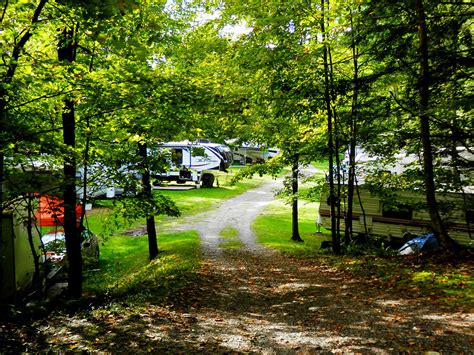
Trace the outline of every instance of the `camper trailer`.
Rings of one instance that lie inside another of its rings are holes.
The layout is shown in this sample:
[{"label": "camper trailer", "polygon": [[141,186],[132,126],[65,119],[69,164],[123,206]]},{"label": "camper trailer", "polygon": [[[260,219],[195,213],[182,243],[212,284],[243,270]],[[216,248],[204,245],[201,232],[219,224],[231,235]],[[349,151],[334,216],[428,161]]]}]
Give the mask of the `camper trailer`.
[{"label": "camper trailer", "polygon": [[269,159],[273,158],[279,154],[280,150],[277,148],[267,148],[261,144],[242,142],[239,143],[237,139],[233,139],[226,141],[233,149],[233,153],[234,163],[243,166],[249,164],[254,164],[263,163]]},{"label": "camper trailer", "polygon": [[[13,302],[23,297],[28,291],[31,288],[35,271],[34,255],[30,243],[27,227],[26,227],[28,215],[25,203],[21,202],[14,204],[8,209],[3,211],[2,220],[2,230],[0,236],[0,301]],[[40,256],[42,252],[40,247],[41,245],[40,237],[37,228],[32,228],[32,243],[35,255]]]},{"label": "camper trailer", "polygon": [[[159,154],[164,154],[169,164],[169,169],[164,172],[156,172],[152,173],[152,177],[160,181],[175,181],[179,183],[194,182],[198,187],[200,183],[204,187],[212,187],[214,180],[214,174],[205,171],[215,170],[224,171],[231,165],[233,158],[231,150],[226,146],[221,144],[206,142],[194,142],[182,141],[180,142],[171,142],[160,144],[154,149],[159,150]],[[151,154],[154,153],[152,148]]]},{"label": "camper trailer", "polygon": [[[414,155],[399,154],[391,165],[380,166],[380,160],[375,156],[371,156],[359,149],[356,155],[356,174],[360,192],[354,196],[352,216],[344,216],[344,196],[341,201],[341,229],[344,230],[344,218],[352,218],[353,229],[354,233],[378,235],[387,237],[391,240],[400,240],[407,232],[418,235],[431,231],[431,222],[428,210],[424,206],[426,199],[423,191],[407,190],[394,191],[396,198],[385,198],[370,192],[364,183],[367,176],[373,171],[381,169],[388,173],[395,174],[403,173],[410,166],[416,166],[418,160]],[[474,223],[474,186],[465,186],[462,191],[438,192],[437,196],[440,203],[440,212],[451,237],[461,244],[468,246],[474,246],[472,235]],[[322,194],[320,202],[318,223],[328,229],[331,229],[331,217],[328,192]],[[471,154],[466,151],[459,151],[468,160],[474,160]],[[474,181],[467,176],[463,176],[466,181]]]}]

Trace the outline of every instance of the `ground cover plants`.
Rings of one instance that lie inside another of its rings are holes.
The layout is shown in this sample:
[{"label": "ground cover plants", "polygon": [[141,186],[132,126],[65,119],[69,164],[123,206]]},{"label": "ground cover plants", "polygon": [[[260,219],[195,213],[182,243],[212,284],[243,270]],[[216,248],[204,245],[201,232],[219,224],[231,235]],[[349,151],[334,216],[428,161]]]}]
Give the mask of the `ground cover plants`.
[{"label": "ground cover plants", "polygon": [[[183,218],[178,219],[159,215],[156,221],[161,232],[158,236],[158,247],[162,252],[157,259],[149,263],[146,230],[143,226],[144,221],[137,220],[127,224],[124,219],[112,220],[108,217],[115,206],[113,200],[100,200],[88,215],[87,222],[90,229],[99,234],[107,228],[106,223],[112,222],[117,224],[113,235],[106,235],[102,233],[100,247],[100,261],[85,272],[85,292],[94,293],[120,295],[128,293],[132,294],[150,292],[150,287],[157,287],[161,290],[180,287],[179,278],[186,273],[191,271],[199,265],[199,238],[196,232],[165,233],[166,229],[173,225],[181,223]],[[230,183],[233,171],[228,174],[222,173],[217,174],[218,187],[186,190],[155,190],[154,193],[159,193],[173,199],[179,208],[183,217],[189,216],[209,210],[223,200],[237,195],[247,190],[254,188],[272,178],[266,177],[257,177],[232,184]],[[239,248],[240,244],[234,230],[227,228],[222,231],[222,248]],[[173,283],[167,282],[174,279]]]},{"label": "ground cover plants", "polygon": [[301,203],[299,225],[303,243],[291,241],[291,218],[290,207],[285,205],[281,200],[275,200],[255,221],[253,225],[259,242],[264,245],[295,258],[302,259],[315,263],[334,267],[351,275],[355,278],[362,278],[371,282],[374,286],[387,289],[397,289],[405,292],[413,297],[418,297],[448,307],[457,307],[467,311],[474,307],[474,269],[473,254],[470,250],[460,254],[421,254],[410,256],[396,256],[396,250],[391,250],[381,243],[375,244],[371,247],[364,247],[357,245],[347,248],[344,255],[336,256],[321,248],[321,242],[330,239],[330,233],[322,227],[320,233],[316,233],[315,219],[318,203]]},{"label": "ground cover plants", "polygon": [[225,227],[227,228],[222,229],[220,233],[221,239],[222,239],[220,243],[219,244],[219,248],[226,249],[238,249],[242,247],[243,243],[239,240],[238,236],[238,232],[239,231],[234,228],[230,227]]}]

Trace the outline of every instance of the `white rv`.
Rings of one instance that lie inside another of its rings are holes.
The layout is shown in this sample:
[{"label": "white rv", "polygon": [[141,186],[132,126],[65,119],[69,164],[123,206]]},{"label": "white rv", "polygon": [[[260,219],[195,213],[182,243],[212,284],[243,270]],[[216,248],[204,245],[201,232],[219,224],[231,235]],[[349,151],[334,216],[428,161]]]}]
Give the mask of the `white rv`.
[{"label": "white rv", "polygon": [[[152,178],[162,181],[175,181],[179,183],[193,182],[204,187],[212,187],[214,180],[214,174],[205,172],[211,170],[216,170],[225,171],[231,164],[233,160],[233,155],[230,149],[226,146],[218,143],[180,141],[182,142],[170,142],[157,145],[155,149],[159,150],[159,154],[164,154],[169,164],[169,170],[162,172],[156,172],[152,173]],[[153,147],[150,154],[153,154]]]},{"label": "white rv", "polygon": [[241,142],[239,143],[237,139],[233,139],[226,141],[233,149],[233,156],[236,163],[242,165],[263,163],[268,160],[278,155],[280,151],[279,149],[274,147],[271,148],[267,148],[263,145],[256,143]]},{"label": "white rv", "polygon": [[[403,173],[410,167],[418,167],[418,158],[413,155],[408,155],[403,153],[397,154],[391,164],[382,165],[379,157],[370,155],[359,149],[356,153],[356,172],[359,188],[359,194],[355,193],[354,198],[352,216],[345,216],[344,210],[345,196],[341,200],[341,229],[344,230],[344,218],[352,218],[353,229],[354,233],[381,235],[393,239],[401,239],[406,232],[414,234],[422,234],[431,231],[431,221],[427,209],[415,207],[425,203],[424,191],[406,190],[396,189],[396,199],[388,200],[370,192],[365,186],[365,180],[373,172],[377,170],[394,175]],[[451,237],[463,245],[474,246],[472,235],[474,223],[474,186],[465,186],[462,191],[437,192],[437,197],[440,203],[446,207],[441,212],[443,219]],[[318,223],[327,229],[331,229],[331,219],[330,206],[328,202],[328,191],[322,194],[320,202]],[[467,149],[459,149],[458,154],[466,161],[474,162],[474,157]],[[469,175],[469,171],[460,177],[472,185],[473,177]],[[344,181],[343,182],[343,192],[347,189]],[[441,161],[447,165],[448,161]]]}]

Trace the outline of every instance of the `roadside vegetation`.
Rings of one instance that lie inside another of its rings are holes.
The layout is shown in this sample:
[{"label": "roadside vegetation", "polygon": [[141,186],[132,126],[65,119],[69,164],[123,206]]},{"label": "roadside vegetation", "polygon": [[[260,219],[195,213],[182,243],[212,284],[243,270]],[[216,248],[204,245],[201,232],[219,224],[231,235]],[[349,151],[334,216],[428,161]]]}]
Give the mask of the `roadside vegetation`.
[{"label": "roadside vegetation", "polygon": [[163,297],[170,292],[181,287],[188,274],[200,266],[199,237],[196,232],[188,231],[178,233],[164,234],[158,235],[161,252],[157,258],[149,263],[146,236],[112,236],[101,246],[101,257],[97,266],[86,271],[84,287],[86,292],[98,295],[105,295],[120,298],[125,295],[130,299],[142,299]]},{"label": "roadside vegetation", "polygon": [[318,254],[323,241],[330,239],[330,233],[321,227],[321,233],[317,233],[315,222],[317,209],[319,205],[318,203],[308,203],[301,200],[299,211],[299,221],[300,235],[304,242],[297,242],[290,240],[292,223],[291,214],[291,207],[287,205],[280,199],[274,202],[259,216],[255,220],[253,227],[257,235],[257,240],[265,246],[291,255],[297,257],[312,256],[310,255]]},{"label": "roadside vegetation", "polygon": [[421,254],[410,256],[397,256],[395,251],[381,241],[374,241],[371,246],[350,245],[342,256],[335,256],[327,249],[321,249],[321,242],[331,240],[330,232],[321,227],[321,233],[317,233],[315,222],[318,203],[301,203],[299,211],[300,218],[299,222],[301,235],[304,242],[296,242],[291,240],[291,207],[286,205],[280,199],[271,204],[254,222],[253,227],[257,235],[258,242],[268,247],[295,258],[318,264],[323,264],[347,272],[349,277],[364,279],[383,289],[399,289],[414,298],[418,298],[444,306],[458,308],[468,311],[474,306],[474,265],[471,251],[460,254]]},{"label": "roadside vegetation", "polygon": [[[209,210],[220,202],[254,188],[271,179],[270,177],[256,177],[231,184],[231,179],[234,174],[235,170],[231,170],[228,174],[221,173],[216,177],[220,187],[185,190],[155,190],[154,193],[160,193],[172,199],[177,205],[181,212],[181,217],[176,218],[165,216],[157,216],[156,221],[160,233],[158,237],[159,256],[150,263],[148,256],[148,244],[143,220],[137,220],[130,223],[118,215],[111,219],[111,213],[114,209],[114,200],[99,200],[94,206],[93,210],[88,213],[87,222],[89,229],[100,235],[100,261],[85,271],[84,290],[89,293],[117,297],[128,294],[147,298],[146,294],[151,294],[155,297],[175,291],[182,287],[187,274],[199,266],[200,258],[200,246],[199,237],[196,232],[165,233],[174,223],[180,223],[183,217],[189,216]],[[225,228],[221,233],[223,240],[220,248],[239,248],[241,244],[237,237],[237,231],[231,228]],[[106,228],[109,222],[114,222],[115,229]],[[106,236],[106,231],[114,234]]]}]

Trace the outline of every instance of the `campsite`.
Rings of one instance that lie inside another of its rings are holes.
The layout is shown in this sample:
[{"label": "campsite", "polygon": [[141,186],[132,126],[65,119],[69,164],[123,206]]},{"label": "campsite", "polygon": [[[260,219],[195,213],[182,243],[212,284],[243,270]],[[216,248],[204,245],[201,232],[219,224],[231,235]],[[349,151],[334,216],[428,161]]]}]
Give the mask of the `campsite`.
[{"label": "campsite", "polygon": [[472,88],[472,10],[465,1],[412,0],[277,1],[76,0],[8,0],[0,8],[0,353],[84,352],[242,353],[435,352],[465,353],[472,351],[474,282],[473,277],[474,163]]}]

